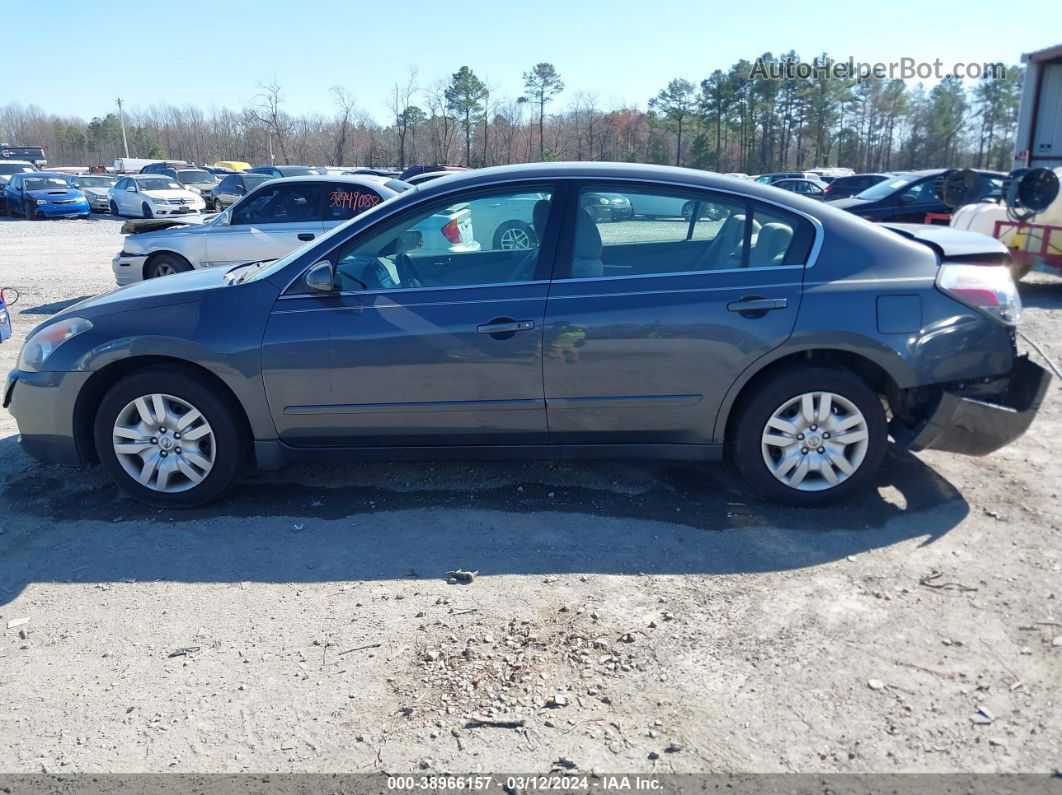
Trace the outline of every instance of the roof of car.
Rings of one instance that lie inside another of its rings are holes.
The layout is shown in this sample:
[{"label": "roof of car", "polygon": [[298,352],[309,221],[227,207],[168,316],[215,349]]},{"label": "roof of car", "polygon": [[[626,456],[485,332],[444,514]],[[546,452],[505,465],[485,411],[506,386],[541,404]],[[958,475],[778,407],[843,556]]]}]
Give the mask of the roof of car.
[{"label": "roof of car", "polygon": [[415,189],[421,194],[450,191],[457,185],[473,186],[498,182],[505,178],[525,180],[566,178],[652,180],[727,190],[761,197],[769,201],[777,201],[777,190],[765,184],[713,172],[670,166],[630,163],[577,161],[572,162],[532,163],[493,167],[464,172],[453,172],[444,177],[416,185]]},{"label": "roof of car", "polygon": [[[393,178],[375,176],[366,174],[346,175],[328,175],[311,174],[284,178],[284,182],[318,182],[360,184],[370,183],[376,185],[384,185],[388,182],[393,181]],[[257,175],[264,175],[259,172]]]}]

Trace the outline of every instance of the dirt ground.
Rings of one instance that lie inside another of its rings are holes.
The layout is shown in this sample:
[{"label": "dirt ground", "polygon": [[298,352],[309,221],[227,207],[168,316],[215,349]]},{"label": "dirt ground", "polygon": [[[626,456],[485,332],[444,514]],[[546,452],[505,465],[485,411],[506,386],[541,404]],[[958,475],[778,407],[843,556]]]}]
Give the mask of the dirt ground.
[{"label": "dirt ground", "polygon": [[[1062,401],[1054,384],[1039,418],[1020,442],[984,459],[890,451],[876,492],[838,509],[804,513],[763,503],[727,467],[654,463],[385,465],[297,467],[244,483],[220,505],[183,513],[147,509],[119,495],[101,473],[38,465],[20,451],[11,415],[0,414],[0,770],[9,772],[276,771],[688,772],[1051,771],[1062,767],[1062,530],[1057,439],[1062,438]],[[16,337],[0,347],[0,371],[12,368],[24,334],[54,311],[113,286],[110,259],[122,244],[116,221],[96,217],[89,221],[0,221],[0,284],[23,291],[13,310]],[[1025,332],[1062,360],[1062,280],[1034,273],[1022,286]],[[478,570],[471,585],[447,585],[447,570]]]}]

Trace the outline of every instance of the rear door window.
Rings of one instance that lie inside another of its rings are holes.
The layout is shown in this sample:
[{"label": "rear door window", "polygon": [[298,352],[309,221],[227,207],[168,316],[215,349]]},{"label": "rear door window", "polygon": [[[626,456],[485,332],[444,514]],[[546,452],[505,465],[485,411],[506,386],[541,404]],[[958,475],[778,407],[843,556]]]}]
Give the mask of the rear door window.
[{"label": "rear door window", "polygon": [[324,204],[324,214],[323,219],[326,223],[347,220],[379,204],[383,199],[377,191],[370,187],[363,185],[347,183],[328,183],[327,188],[327,195]]},{"label": "rear door window", "polygon": [[614,185],[584,185],[579,192],[567,261],[561,263],[558,278],[582,278],[640,276],[804,264],[815,236],[811,223],[797,214],[743,197],[682,189],[650,188]]}]

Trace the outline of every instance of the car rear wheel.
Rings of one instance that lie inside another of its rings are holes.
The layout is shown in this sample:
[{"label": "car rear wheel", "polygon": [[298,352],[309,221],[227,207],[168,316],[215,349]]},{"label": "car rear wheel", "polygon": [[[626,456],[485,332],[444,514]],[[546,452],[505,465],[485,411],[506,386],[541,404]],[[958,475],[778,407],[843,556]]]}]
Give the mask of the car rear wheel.
[{"label": "car rear wheel", "polygon": [[149,204],[145,203],[142,206],[142,214],[143,218],[148,219],[153,218],[153,213],[151,208]]},{"label": "car rear wheel", "polygon": [[156,367],[136,372],[118,382],[103,398],[95,418],[94,439],[101,464],[118,486],[137,500],[158,507],[194,507],[217,499],[230,487],[236,476],[241,456],[240,440],[233,411],[208,387],[181,369],[169,367]]},{"label": "car rear wheel", "polygon": [[529,249],[536,245],[536,237],[532,228],[526,223],[514,220],[506,222],[499,227],[494,236],[494,250],[520,250]]},{"label": "car rear wheel", "polygon": [[170,254],[160,254],[153,257],[147,265],[146,269],[145,278],[150,279],[188,271],[192,270],[192,266],[183,258],[179,256]]},{"label": "car rear wheel", "polygon": [[884,457],[887,441],[886,417],[879,398],[862,379],[847,369],[813,364],[776,372],[755,383],[735,424],[731,451],[735,464],[755,490],[773,501],[800,506],[813,507],[838,501],[868,488]]}]

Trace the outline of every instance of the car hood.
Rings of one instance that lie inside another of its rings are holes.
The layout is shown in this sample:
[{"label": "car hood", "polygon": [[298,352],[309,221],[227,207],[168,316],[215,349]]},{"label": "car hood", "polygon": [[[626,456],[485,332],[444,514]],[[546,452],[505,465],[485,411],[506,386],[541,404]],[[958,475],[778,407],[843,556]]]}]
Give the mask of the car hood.
[{"label": "car hood", "polygon": [[192,302],[201,299],[203,291],[228,287],[225,277],[230,268],[207,268],[138,282],[86,300],[70,307],[49,321],[60,317],[75,316],[90,318],[95,316],[138,309]]},{"label": "car hood", "polygon": [[1005,256],[1009,254],[1007,247],[997,239],[979,233],[956,229],[947,226],[900,223],[883,223],[882,226],[910,239],[916,240],[934,249],[943,259],[960,260],[967,257]]},{"label": "car hood", "polygon": [[130,219],[124,222],[120,230],[121,234],[134,234],[149,240],[153,234],[165,231],[167,236],[176,233],[198,234],[206,231],[210,228],[209,223],[216,215],[189,214],[191,215],[177,215],[167,218],[145,219]]},{"label": "car hood", "polygon": [[34,199],[42,199],[50,201],[85,198],[79,190],[71,189],[42,189],[40,190],[32,190],[24,192],[24,196]]},{"label": "car hood", "polygon": [[153,190],[143,191],[141,194],[153,199],[183,199],[190,200],[198,198],[199,194],[189,190],[183,189],[163,189],[161,190]]}]

